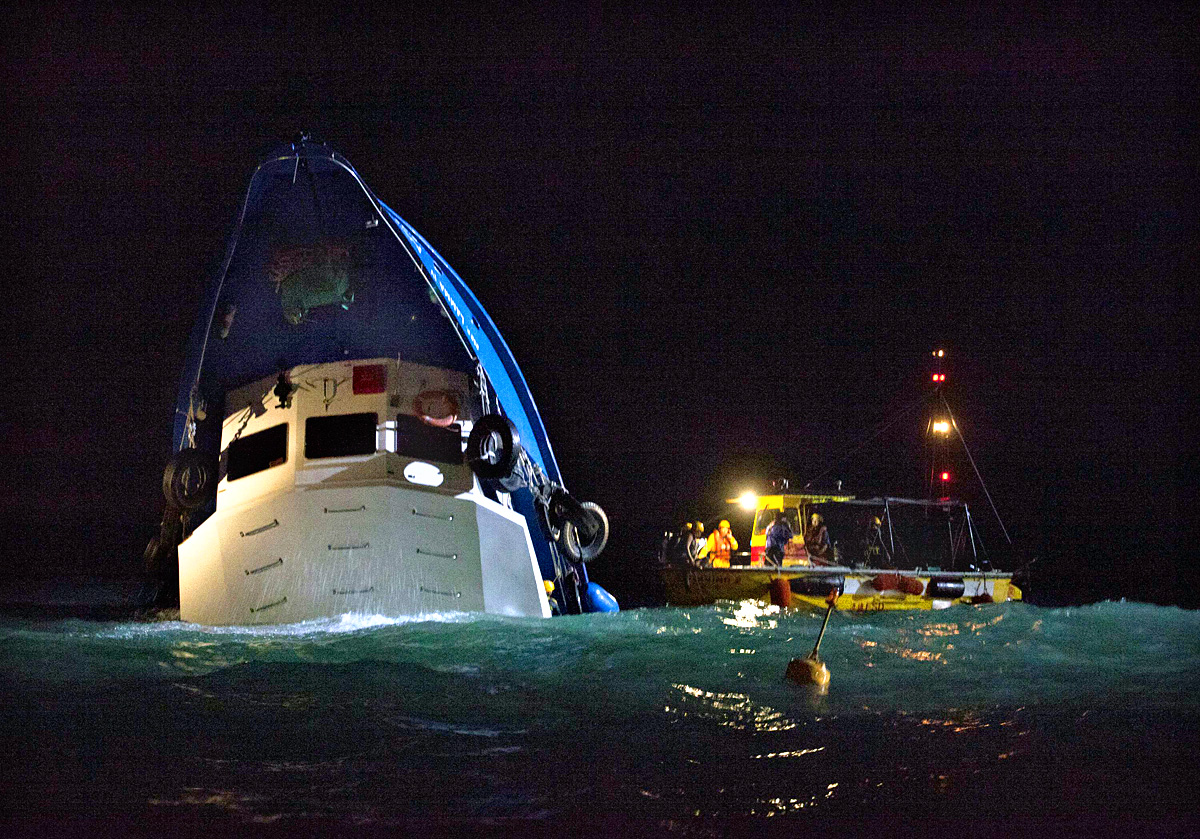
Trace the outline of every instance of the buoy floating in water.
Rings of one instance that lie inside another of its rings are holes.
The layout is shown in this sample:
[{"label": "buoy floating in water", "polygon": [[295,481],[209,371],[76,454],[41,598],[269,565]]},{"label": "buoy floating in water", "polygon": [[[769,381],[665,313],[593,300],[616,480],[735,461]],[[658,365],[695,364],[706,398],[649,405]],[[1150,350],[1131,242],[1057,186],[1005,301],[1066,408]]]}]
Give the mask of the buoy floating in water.
[{"label": "buoy floating in water", "polygon": [[795,658],[790,661],[785,674],[787,679],[798,684],[813,686],[821,692],[827,690],[830,680],[830,672],[819,656],[818,651],[831,615],[835,607],[838,594],[837,589],[832,589],[827,598],[828,608],[819,634],[813,649],[809,655],[803,658]]},{"label": "buoy floating in water", "polygon": [[789,662],[786,673],[786,679],[799,684],[812,685],[820,689],[827,688],[830,680],[830,673],[827,667],[814,653],[804,658],[794,658]]}]

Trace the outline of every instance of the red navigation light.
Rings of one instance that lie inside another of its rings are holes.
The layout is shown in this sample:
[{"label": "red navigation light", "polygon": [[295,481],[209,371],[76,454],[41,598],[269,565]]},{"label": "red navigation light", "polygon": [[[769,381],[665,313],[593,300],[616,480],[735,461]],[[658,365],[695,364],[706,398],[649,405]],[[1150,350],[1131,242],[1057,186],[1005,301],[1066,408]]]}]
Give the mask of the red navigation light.
[{"label": "red navigation light", "polygon": [[353,370],[353,394],[374,394],[386,392],[387,374],[386,364],[369,364],[367,365],[354,365]]},{"label": "red navigation light", "polygon": [[934,382],[938,382],[939,378],[938,374],[934,373],[933,375],[932,373],[932,381]]},{"label": "red navigation light", "polygon": [[945,381],[946,377],[944,373],[942,374],[934,373],[931,380],[936,383]]},{"label": "red navigation light", "polygon": [[950,479],[950,474],[947,470],[941,473],[941,480],[944,482],[948,482]]}]

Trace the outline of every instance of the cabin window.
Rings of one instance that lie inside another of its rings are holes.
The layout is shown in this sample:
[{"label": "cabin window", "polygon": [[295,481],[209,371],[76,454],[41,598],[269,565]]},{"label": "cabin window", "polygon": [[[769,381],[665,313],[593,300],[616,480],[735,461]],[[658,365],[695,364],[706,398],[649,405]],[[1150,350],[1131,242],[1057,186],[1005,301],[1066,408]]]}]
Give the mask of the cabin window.
[{"label": "cabin window", "polygon": [[460,465],[463,461],[463,455],[460,426],[456,423],[443,428],[431,425],[412,415],[400,414],[397,418],[396,453],[406,457]]},{"label": "cabin window", "polygon": [[369,455],[376,453],[376,440],[378,417],[376,413],[357,413],[343,415],[314,417],[307,419],[305,430],[305,457],[309,459]]},{"label": "cabin window", "polygon": [[231,481],[257,473],[286,462],[287,458],[287,422],[231,441],[228,447],[227,466],[227,478]]},{"label": "cabin window", "polygon": [[[775,514],[780,510],[776,509],[768,509],[764,508],[758,512],[753,532],[755,535],[764,534],[769,527],[773,523]],[[794,535],[800,535],[803,530],[799,528],[798,513],[797,508],[790,508],[785,510],[785,516],[792,530]]]}]

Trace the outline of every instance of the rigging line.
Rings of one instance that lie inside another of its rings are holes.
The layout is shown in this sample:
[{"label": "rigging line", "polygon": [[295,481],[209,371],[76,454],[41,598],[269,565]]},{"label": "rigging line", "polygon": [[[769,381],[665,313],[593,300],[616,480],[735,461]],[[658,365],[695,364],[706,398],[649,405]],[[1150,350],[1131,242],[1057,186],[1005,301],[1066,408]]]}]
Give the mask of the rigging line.
[{"label": "rigging line", "polygon": [[812,483],[824,477],[860,451],[900,419],[913,412],[923,404],[924,398],[913,402],[890,419],[881,424],[876,430],[858,445],[842,454],[823,472],[809,479],[803,487],[808,488]]},{"label": "rigging line", "polygon": [[1008,544],[1013,544],[1011,539],[981,475],[977,467],[951,409],[944,395],[939,393],[942,402],[948,413],[973,469],[975,474],[981,485]]},{"label": "rigging line", "polygon": [[[356,181],[382,222],[409,257],[417,271],[429,288],[436,296],[441,306],[449,314],[446,304],[423,264],[413,251],[409,244],[380,205],[381,203],[361,179],[353,168],[345,164],[334,155],[331,159],[343,167]],[[472,349],[464,329],[452,316],[448,319],[469,357],[482,367],[481,363],[477,355]]]},{"label": "rigging line", "polygon": [[211,335],[211,328],[231,263],[239,242],[250,198],[258,176],[266,165],[289,159],[289,154],[261,163],[255,170],[244,197],[235,232],[227,250],[221,269],[220,276],[210,310],[195,376],[191,387],[192,395],[197,391],[203,369],[206,352]]}]

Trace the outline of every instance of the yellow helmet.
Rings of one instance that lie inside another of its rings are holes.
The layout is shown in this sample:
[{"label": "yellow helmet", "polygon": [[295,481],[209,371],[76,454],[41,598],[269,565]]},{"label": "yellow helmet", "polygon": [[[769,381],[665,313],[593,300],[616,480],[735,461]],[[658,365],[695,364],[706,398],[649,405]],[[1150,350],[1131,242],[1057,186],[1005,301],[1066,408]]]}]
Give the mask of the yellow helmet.
[{"label": "yellow helmet", "polygon": [[727,520],[721,520],[718,525],[718,529],[723,528],[729,528],[731,523]]}]

